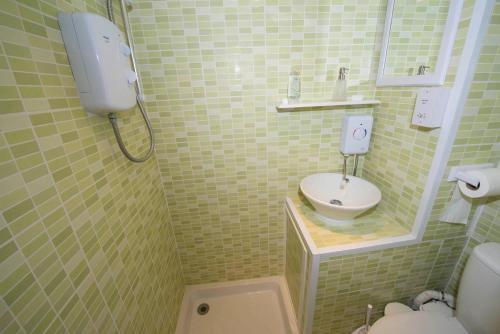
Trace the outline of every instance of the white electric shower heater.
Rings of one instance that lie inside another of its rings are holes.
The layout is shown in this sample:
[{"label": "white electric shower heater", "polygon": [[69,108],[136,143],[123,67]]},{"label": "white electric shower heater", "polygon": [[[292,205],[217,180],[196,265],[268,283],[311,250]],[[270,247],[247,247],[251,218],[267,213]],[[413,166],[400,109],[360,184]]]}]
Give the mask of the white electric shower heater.
[{"label": "white electric shower heater", "polygon": [[[154,138],[152,128],[144,108],[142,90],[137,73],[133,45],[127,13],[127,7],[131,8],[131,3],[120,0],[121,13],[128,43],[125,43],[123,34],[115,24],[111,0],[107,0],[108,19],[92,13],[59,13],[58,18],[69,60],[83,106],[89,112],[96,114],[107,114],[119,146],[126,157],[133,162],[142,162],[147,160],[151,155],[154,149]],[[147,127],[150,138],[150,144],[148,152],[139,158],[132,156],[126,148],[122,140],[116,120],[116,112],[128,110],[134,107],[137,103]]]}]

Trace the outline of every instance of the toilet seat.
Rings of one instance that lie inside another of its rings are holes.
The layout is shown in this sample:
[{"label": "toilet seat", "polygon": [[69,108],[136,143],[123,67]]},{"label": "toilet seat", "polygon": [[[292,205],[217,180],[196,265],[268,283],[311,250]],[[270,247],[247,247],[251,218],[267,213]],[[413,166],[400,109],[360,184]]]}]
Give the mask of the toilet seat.
[{"label": "toilet seat", "polygon": [[469,334],[455,317],[446,317],[440,314],[421,311],[415,311],[411,312],[400,313],[383,317],[374,323],[368,332],[368,334]]}]

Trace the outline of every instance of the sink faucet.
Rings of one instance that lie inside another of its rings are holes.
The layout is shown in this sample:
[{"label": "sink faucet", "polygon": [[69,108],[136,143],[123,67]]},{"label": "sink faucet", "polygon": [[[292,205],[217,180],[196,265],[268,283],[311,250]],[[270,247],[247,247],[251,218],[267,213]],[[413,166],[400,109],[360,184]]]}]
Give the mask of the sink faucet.
[{"label": "sink faucet", "polygon": [[430,68],[429,66],[421,65],[420,65],[418,69],[418,71],[417,75],[424,75],[426,74],[426,70]]},{"label": "sink faucet", "polygon": [[359,156],[358,154],[354,154],[354,162],[352,174],[354,176],[356,176],[357,172]]},{"label": "sink faucet", "polygon": [[349,179],[347,177],[347,160],[349,157],[349,155],[347,154],[343,154],[343,175],[342,180],[346,183],[350,182],[349,181]]}]

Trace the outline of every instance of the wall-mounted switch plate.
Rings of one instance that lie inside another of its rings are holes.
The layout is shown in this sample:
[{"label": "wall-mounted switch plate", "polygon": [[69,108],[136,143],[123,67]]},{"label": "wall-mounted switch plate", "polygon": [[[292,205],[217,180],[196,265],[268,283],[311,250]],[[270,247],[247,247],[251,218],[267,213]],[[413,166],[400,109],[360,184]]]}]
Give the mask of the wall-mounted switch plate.
[{"label": "wall-mounted switch plate", "polygon": [[418,91],[412,120],[412,124],[423,127],[434,128],[441,127],[444,114],[450,93],[450,89],[445,87],[434,87],[430,88],[423,88]]}]

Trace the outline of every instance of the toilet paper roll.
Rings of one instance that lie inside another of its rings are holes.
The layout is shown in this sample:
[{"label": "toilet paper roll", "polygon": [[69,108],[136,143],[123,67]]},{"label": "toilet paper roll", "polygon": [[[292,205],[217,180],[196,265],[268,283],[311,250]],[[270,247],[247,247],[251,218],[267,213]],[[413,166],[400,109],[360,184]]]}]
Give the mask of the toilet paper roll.
[{"label": "toilet paper roll", "polygon": [[500,195],[500,168],[488,168],[486,169],[467,171],[466,173],[479,179],[480,183],[477,189],[474,188],[461,181],[458,182],[460,190],[465,196],[472,198],[479,198],[491,196],[495,196]]}]

